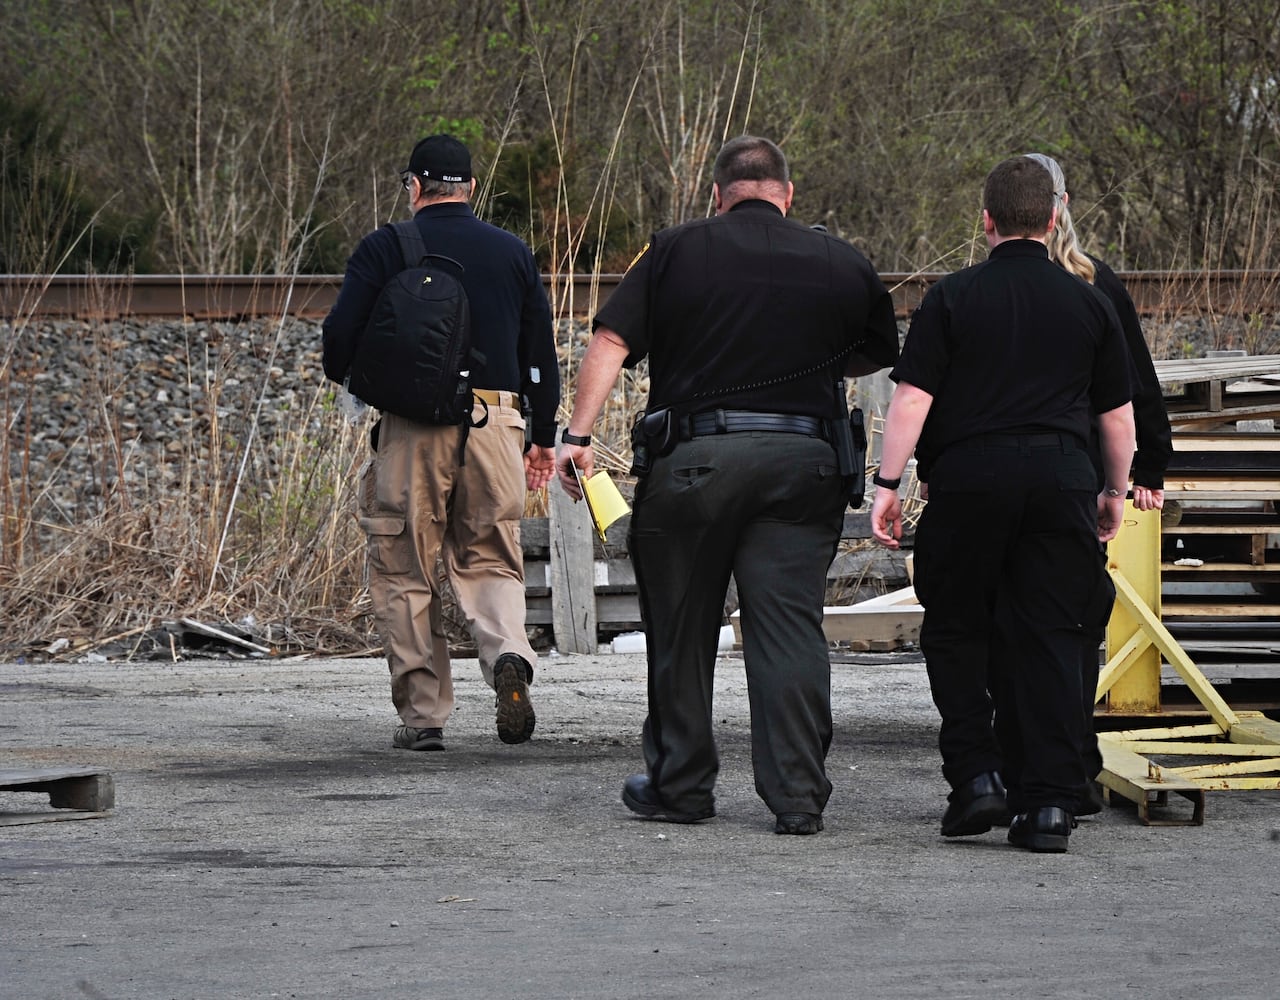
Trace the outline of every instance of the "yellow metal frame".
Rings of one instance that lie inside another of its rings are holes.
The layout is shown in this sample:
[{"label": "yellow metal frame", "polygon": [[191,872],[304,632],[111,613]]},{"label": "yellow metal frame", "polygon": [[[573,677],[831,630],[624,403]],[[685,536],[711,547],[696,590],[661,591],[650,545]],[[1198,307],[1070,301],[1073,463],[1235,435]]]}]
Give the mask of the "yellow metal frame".
[{"label": "yellow metal frame", "polygon": [[[1099,733],[1104,768],[1099,777],[1109,796],[1116,793],[1137,803],[1140,821],[1153,825],[1202,824],[1205,790],[1280,790],[1280,724],[1256,712],[1233,712],[1162,623],[1160,601],[1160,512],[1141,512],[1127,502],[1123,528],[1108,548],[1108,570],[1117,589],[1117,602],[1107,629],[1107,661],[1099,676],[1097,700],[1107,699],[1107,710],[1115,714],[1161,716],[1160,677],[1162,661],[1173,667],[1208,715],[1210,723]],[[1191,801],[1192,816],[1180,819],[1151,814],[1151,806],[1168,806],[1170,792]],[[1153,758],[1193,759],[1194,763],[1174,765],[1157,763]]]}]

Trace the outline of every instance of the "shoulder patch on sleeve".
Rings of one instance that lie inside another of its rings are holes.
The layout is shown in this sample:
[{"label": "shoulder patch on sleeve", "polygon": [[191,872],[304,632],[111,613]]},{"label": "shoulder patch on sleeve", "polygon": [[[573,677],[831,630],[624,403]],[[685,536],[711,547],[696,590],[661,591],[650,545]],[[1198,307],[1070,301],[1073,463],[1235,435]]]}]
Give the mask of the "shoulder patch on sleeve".
[{"label": "shoulder patch on sleeve", "polygon": [[627,267],[627,271],[629,271],[635,266],[648,250],[650,246],[650,243],[646,242]]}]

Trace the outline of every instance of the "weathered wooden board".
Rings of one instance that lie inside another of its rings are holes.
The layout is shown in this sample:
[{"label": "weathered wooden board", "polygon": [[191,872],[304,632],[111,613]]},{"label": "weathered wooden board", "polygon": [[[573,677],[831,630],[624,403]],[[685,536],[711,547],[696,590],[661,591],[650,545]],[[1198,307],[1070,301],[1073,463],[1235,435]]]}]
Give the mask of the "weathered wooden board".
[{"label": "weathered wooden board", "polygon": [[[827,641],[850,644],[856,648],[884,651],[900,648],[904,645],[918,643],[920,622],[923,615],[923,607],[916,602],[913,588],[908,587],[853,605],[824,608],[823,628]],[[740,612],[735,612],[730,619],[737,643],[741,643]]]}]

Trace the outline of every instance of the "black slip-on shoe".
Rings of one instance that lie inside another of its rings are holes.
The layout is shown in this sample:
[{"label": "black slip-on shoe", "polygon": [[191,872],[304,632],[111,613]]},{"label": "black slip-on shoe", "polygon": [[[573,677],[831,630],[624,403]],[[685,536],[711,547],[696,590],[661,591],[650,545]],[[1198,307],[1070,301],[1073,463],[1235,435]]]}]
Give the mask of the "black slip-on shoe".
[{"label": "black slip-on shoe", "polygon": [[1041,853],[1062,853],[1067,851],[1070,833],[1076,822],[1071,814],[1059,807],[1048,806],[1021,813],[1013,818],[1008,833],[1008,842],[1014,846]]},{"label": "black slip-on shoe", "polygon": [[529,663],[516,653],[501,654],[494,665],[493,673],[496,696],[496,728],[501,741],[508,744],[520,744],[530,739],[535,729],[536,719],[533,707],[529,697],[528,684],[532,671]]},{"label": "black slip-on shoe", "polygon": [[941,832],[944,837],[970,836],[988,832],[994,825],[1009,821],[1005,790],[1000,778],[995,771],[981,773],[953,790],[949,797],[949,803],[942,818]]},{"label": "black slip-on shoe", "polygon": [[822,814],[800,813],[780,813],[776,815],[775,833],[793,835],[809,835],[821,832],[824,828]]},{"label": "black slip-on shoe", "polygon": [[435,727],[427,728],[417,728],[401,725],[393,733],[393,744],[395,748],[419,751],[441,751],[445,749],[442,728]]},{"label": "black slip-on shoe", "polygon": [[630,775],[625,781],[621,798],[628,809],[644,818],[658,821],[683,824],[690,824],[715,816],[715,810],[712,804],[702,809],[686,812],[671,809],[664,804],[654,789],[648,776],[643,774]]}]

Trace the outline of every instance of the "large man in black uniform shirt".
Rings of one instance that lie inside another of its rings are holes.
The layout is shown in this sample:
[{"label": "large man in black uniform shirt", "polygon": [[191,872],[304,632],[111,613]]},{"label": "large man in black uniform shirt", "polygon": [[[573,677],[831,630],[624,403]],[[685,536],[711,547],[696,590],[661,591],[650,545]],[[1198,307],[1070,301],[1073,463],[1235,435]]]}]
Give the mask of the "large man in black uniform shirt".
[{"label": "large man in black uniform shirt", "polygon": [[816,834],[831,788],[823,763],[832,735],[829,656],[822,626],[825,575],[838,543],[847,496],[830,438],[843,409],[841,374],[862,374],[893,363],[899,347],[891,299],[869,262],[848,243],[785,218],[794,194],[785,158],[775,144],[759,137],[739,137],[724,145],[713,168],[716,215],[657,233],[595,319],[595,332],[579,372],[577,397],[556,467],[569,495],[580,496],[572,466],[588,475],[593,465],[590,430],[622,367],[649,356],[651,388],[647,411],[658,428],[648,439],[651,467],[637,485],[629,542],[641,599],[649,666],[649,712],[642,737],[648,773],[627,778],[622,801],[642,817],[688,823],[713,816],[718,759],[712,729],[712,678],[729,575],[737,581],[751,713],[752,755],[757,791],[775,815],[777,833]]},{"label": "large man in black uniform shirt", "polygon": [[[1127,351],[1115,310],[1104,295],[1050,261],[1044,242],[1057,220],[1052,179],[1035,161],[1019,156],[996,166],[985,183],[983,221],[991,252],[987,261],[949,276],[932,286],[914,316],[893,378],[898,384],[887,415],[871,519],[874,535],[893,548],[902,532],[897,482],[914,447],[929,495],[915,539],[915,589],[925,609],[920,638],[939,715],[943,773],[953,788],[941,828],[946,837],[985,833],[1005,812],[1007,783],[1011,843],[1034,850],[1065,851],[1078,791],[1087,778],[1082,754],[1081,671],[1082,654],[1111,610],[1099,542],[1113,538],[1120,524],[1135,438]],[[1101,495],[1087,447],[1092,412],[1097,414],[1106,481]],[[992,699],[1002,732],[1013,735],[1000,747],[992,732]],[[997,639],[1017,656],[991,658]]]}]

